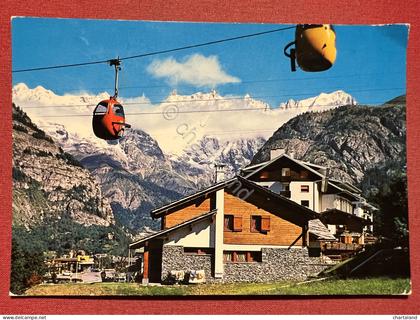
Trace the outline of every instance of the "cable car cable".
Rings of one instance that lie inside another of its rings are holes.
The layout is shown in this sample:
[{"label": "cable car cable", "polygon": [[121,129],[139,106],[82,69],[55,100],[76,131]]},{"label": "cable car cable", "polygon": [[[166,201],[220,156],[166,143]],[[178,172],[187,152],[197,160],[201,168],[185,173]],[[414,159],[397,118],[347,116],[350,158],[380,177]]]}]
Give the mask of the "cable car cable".
[{"label": "cable car cable", "polygon": [[[248,108],[223,109],[219,110],[182,110],[174,111],[174,113],[179,114],[209,113],[226,112],[253,111],[258,111],[262,110],[267,111],[293,110],[295,108],[285,109],[277,108],[255,107]],[[39,117],[48,118],[78,117],[90,117],[90,114],[76,114],[72,114],[60,115],[38,115]],[[140,112],[128,113],[125,115],[161,115],[165,113],[165,109],[161,111],[147,112]],[[336,107],[338,106],[335,104],[325,105],[314,105],[301,108],[309,108],[313,109],[327,107]],[[374,102],[367,104],[357,104],[354,106],[371,106],[373,105],[380,106],[386,103],[383,102]],[[379,105],[375,104],[378,103]]]},{"label": "cable car cable", "polygon": [[[293,26],[289,26],[291,27],[286,27],[274,29],[256,33],[249,34],[217,40],[191,45],[175,48],[157,51],[146,53],[130,56],[119,58],[120,61],[134,59],[156,55],[173,52],[216,44],[258,36],[287,30],[296,28]],[[98,64],[106,63],[110,63],[113,59],[109,59],[105,60],[102,60],[87,62],[50,66],[31,68],[24,69],[12,70],[12,73],[17,73],[37,71],[62,68],[77,67]]]},{"label": "cable car cable", "polygon": [[[169,104],[184,103],[207,102],[218,102],[240,100],[245,100],[245,97],[230,97],[232,98],[208,99],[181,100],[173,101],[169,101],[163,100],[155,102],[124,102],[124,105],[148,105]],[[94,106],[97,104],[71,104],[67,105],[47,105],[29,106],[24,109],[53,108],[65,108],[88,107]],[[276,98],[281,97],[286,97],[291,95],[298,96],[303,96],[317,93],[306,93],[292,93],[281,95],[268,95],[254,96],[250,96],[250,99]],[[407,88],[401,87],[396,87],[392,88],[388,88],[366,89],[352,89],[348,91],[357,92],[380,91],[389,91],[402,90]],[[311,96],[307,99],[312,98]]]},{"label": "cable car cable", "polygon": [[[302,81],[336,79],[344,78],[363,77],[368,77],[374,75],[382,75],[384,76],[392,74],[401,74],[401,72],[380,72],[376,73],[351,74],[347,75],[327,76],[312,77],[304,78],[285,78],[267,79],[245,80],[238,83],[227,83],[223,85],[235,85],[251,83],[281,82],[282,81]],[[160,88],[164,88],[169,87],[166,85],[154,85],[150,86],[119,86],[120,89],[141,89]],[[95,90],[105,90],[109,88],[109,86],[105,87],[86,87],[82,89],[80,88],[67,88],[68,92],[66,93],[70,93],[73,91],[90,90],[88,89]]]}]

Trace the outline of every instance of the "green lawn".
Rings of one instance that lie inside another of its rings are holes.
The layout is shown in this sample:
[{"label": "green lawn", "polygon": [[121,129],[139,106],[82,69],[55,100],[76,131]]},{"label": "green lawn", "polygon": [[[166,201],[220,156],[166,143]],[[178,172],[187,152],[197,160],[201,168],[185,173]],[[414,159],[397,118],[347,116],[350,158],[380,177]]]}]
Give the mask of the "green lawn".
[{"label": "green lawn", "polygon": [[175,285],[155,286],[144,286],[132,283],[110,283],[76,284],[39,285],[27,290],[25,295],[30,296],[40,296],[44,295],[53,296],[68,296],[66,295],[84,296],[147,295],[145,296],[156,295],[166,296],[173,295],[375,295],[410,294],[410,280],[406,278],[401,278],[393,279],[383,278],[349,279],[347,280],[331,279],[306,283],[284,282],[253,284],[242,283],[230,284]]}]

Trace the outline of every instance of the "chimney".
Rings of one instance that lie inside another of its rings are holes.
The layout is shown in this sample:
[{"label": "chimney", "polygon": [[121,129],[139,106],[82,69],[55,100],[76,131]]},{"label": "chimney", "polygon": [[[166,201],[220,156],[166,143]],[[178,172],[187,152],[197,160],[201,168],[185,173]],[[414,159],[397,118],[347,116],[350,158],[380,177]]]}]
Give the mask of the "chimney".
[{"label": "chimney", "polygon": [[319,172],[323,175],[327,177],[329,176],[330,168],[328,167],[323,168],[319,169]]},{"label": "chimney", "polygon": [[226,165],[222,164],[215,164],[215,183],[217,183],[223,181],[225,178],[225,169]]},{"label": "chimney", "polygon": [[279,156],[284,154],[285,153],[285,149],[281,148],[276,148],[278,149],[271,149],[270,152],[270,160],[271,160]]},{"label": "chimney", "polygon": [[322,193],[326,193],[328,189],[329,173],[329,167],[320,170],[320,173],[325,176],[322,178],[321,187],[321,189],[320,187]]}]

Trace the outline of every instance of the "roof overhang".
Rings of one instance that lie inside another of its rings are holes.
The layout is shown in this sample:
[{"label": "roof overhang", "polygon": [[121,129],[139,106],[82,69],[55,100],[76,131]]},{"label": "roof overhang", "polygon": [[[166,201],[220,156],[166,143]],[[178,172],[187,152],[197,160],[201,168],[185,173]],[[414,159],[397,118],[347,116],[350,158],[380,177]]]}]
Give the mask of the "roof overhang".
[{"label": "roof overhang", "polygon": [[323,223],[337,225],[346,225],[350,222],[359,223],[357,224],[366,225],[372,225],[373,223],[372,221],[357,216],[337,209],[330,209],[320,213],[320,219]]},{"label": "roof overhang", "polygon": [[216,214],[217,210],[213,210],[192,219],[186,221],[167,229],[162,230],[139,240],[129,244],[129,249],[134,249],[142,247],[143,247],[148,244],[146,243],[149,241],[166,237],[169,233],[173,232],[179,229],[187,227],[195,223],[197,223],[204,220],[208,218],[211,218]]},{"label": "roof overhang", "polygon": [[309,221],[308,226],[308,231],[315,236],[316,236],[317,240],[328,241],[338,241],[335,237],[322,222],[318,219],[314,219]]},{"label": "roof overhang", "polygon": [[235,181],[237,178],[232,178],[213,185],[203,190],[182,198],[178,200],[156,209],[152,210],[151,213],[152,219],[156,219],[176,211],[182,208],[195,203],[201,198],[205,199],[211,194],[223,188],[227,185]]}]

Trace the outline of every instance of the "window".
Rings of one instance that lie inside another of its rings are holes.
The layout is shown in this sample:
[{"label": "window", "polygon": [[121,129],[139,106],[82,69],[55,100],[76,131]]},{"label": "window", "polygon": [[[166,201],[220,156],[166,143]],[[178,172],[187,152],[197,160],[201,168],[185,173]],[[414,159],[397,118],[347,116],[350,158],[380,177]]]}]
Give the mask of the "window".
[{"label": "window", "polygon": [[301,200],[301,205],[309,208],[309,200]]},{"label": "window", "polygon": [[224,258],[224,262],[236,262],[241,263],[258,262],[262,262],[262,256],[261,251],[224,251],[223,254]]},{"label": "window", "polygon": [[242,216],[236,215],[225,215],[224,218],[224,231],[231,231],[231,232],[235,231],[237,232],[242,231]]},{"label": "window", "polygon": [[124,116],[124,111],[122,106],[118,104],[115,104],[113,107],[113,113],[118,116]]},{"label": "window", "polygon": [[233,256],[232,252],[224,252],[224,262],[233,262]]},{"label": "window", "polygon": [[301,172],[300,170],[299,177],[302,179],[307,179],[308,177],[308,171],[304,170],[302,170]]},{"label": "window", "polygon": [[291,168],[282,168],[282,177],[290,177],[291,174],[290,169]]},{"label": "window", "polygon": [[236,255],[236,262],[247,262],[247,261],[246,258],[247,260],[246,252],[237,252]]},{"label": "window", "polygon": [[309,192],[309,185],[301,185],[301,192],[307,192],[305,193]]},{"label": "window", "polygon": [[101,115],[106,114],[107,110],[107,103],[105,102],[100,102],[95,109],[94,112],[95,115]]},{"label": "window", "polygon": [[233,215],[225,215],[224,218],[224,231],[234,231],[233,227],[234,217]]},{"label": "window", "polygon": [[261,216],[251,216],[250,227],[250,231],[253,232],[257,233],[262,231],[261,228]]},{"label": "window", "polygon": [[270,217],[268,216],[251,216],[250,225],[250,231],[256,233],[267,233],[269,230],[270,232]]},{"label": "window", "polygon": [[262,256],[261,251],[250,251],[252,252],[247,252],[247,262],[262,262]]}]

